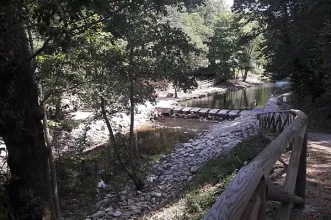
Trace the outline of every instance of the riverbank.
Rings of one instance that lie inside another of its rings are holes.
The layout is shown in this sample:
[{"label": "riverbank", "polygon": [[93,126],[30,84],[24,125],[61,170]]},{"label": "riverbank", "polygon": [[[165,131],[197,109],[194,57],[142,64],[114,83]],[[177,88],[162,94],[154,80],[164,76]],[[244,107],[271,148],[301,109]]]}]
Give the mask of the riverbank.
[{"label": "riverbank", "polygon": [[202,98],[217,94],[221,94],[224,93],[229,90],[235,90],[247,88],[260,84],[263,82],[261,80],[256,77],[258,76],[250,77],[251,76],[247,77],[246,81],[244,82],[240,79],[234,80],[230,80],[226,83],[222,83],[215,86],[200,89],[198,88],[192,91],[190,91],[186,93],[182,91],[177,92],[177,98],[174,97],[174,89],[170,84],[166,91],[158,91],[157,94],[158,92],[157,102],[159,102],[158,107],[167,107],[169,106],[165,106],[166,101],[168,101],[171,106],[176,105],[176,103],[178,103],[183,102],[188,100]]},{"label": "riverbank", "polygon": [[[105,125],[104,121],[100,116],[96,117],[94,112],[85,110],[87,111],[81,111],[71,112],[68,116],[68,122],[74,125],[70,131],[63,130],[58,132],[57,143],[58,152],[76,151],[77,147],[77,141],[84,138],[84,142],[87,147],[85,150],[90,150],[107,142],[109,133]],[[255,77],[248,77],[245,83],[240,80],[231,80],[226,84],[220,84],[219,86],[202,89],[197,89],[187,93],[179,92],[177,99],[173,97],[166,97],[171,90],[171,88],[159,94],[159,95],[155,103],[146,102],[145,104],[137,106],[137,110],[135,116],[135,130],[145,126],[151,126],[156,115],[155,108],[160,107],[172,108],[179,105],[184,100],[194,99],[196,98],[210,96],[214,94],[219,94],[224,93],[229,90],[239,90],[237,89],[252,87],[262,82]],[[130,115],[123,113],[116,113],[109,118],[114,132],[118,132],[125,133],[129,131],[130,121]],[[70,101],[66,99],[66,103],[70,103]]]},{"label": "riverbank", "polygon": [[248,111],[244,111],[241,117],[233,121],[227,121],[220,124],[215,124],[207,133],[201,134],[198,138],[189,140],[188,142],[180,145],[170,154],[161,158],[161,160],[153,165],[152,172],[145,179],[146,185],[144,191],[129,190],[121,192],[117,195],[107,195],[106,198],[99,203],[99,210],[90,215],[88,219],[104,218],[107,219],[136,219],[136,218],[160,209],[165,206],[178,197],[186,185],[191,182],[194,176],[205,163],[211,159],[216,158],[221,155],[225,155],[229,153],[231,149],[245,139],[258,134],[258,126],[257,121],[252,112]]},{"label": "riverbank", "polygon": [[[171,154],[161,157],[160,161],[155,163],[151,172],[145,179],[146,185],[143,191],[137,191],[132,188],[121,192],[115,195],[109,194],[103,200],[98,203],[98,209],[86,219],[95,219],[99,218],[112,219],[136,219],[142,216],[147,219],[152,215],[151,219],[155,219],[155,215],[162,209],[171,203],[178,200],[180,195],[187,186],[194,181],[194,177],[205,164],[209,161],[228,154],[232,149],[244,140],[250,137],[258,135],[259,129],[255,114],[265,111],[277,111],[279,108],[275,99],[271,98],[265,108],[257,109],[253,111],[243,111],[240,117],[232,121],[226,121],[214,124],[212,128],[207,132],[202,134],[195,139],[191,139],[186,143],[181,144],[176,147]],[[160,219],[163,219],[162,214]]]}]

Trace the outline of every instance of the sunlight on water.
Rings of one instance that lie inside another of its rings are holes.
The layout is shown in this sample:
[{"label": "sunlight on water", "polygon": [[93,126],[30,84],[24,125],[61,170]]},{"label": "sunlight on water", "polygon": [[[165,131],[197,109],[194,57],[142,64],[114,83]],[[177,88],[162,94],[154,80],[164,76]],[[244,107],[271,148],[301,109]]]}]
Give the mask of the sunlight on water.
[{"label": "sunlight on water", "polygon": [[222,109],[251,109],[255,107],[264,107],[271,95],[276,95],[288,91],[289,87],[289,83],[285,82],[278,82],[276,83],[268,83],[261,85],[235,91],[228,91],[223,94],[219,94],[199,99],[189,100],[183,103],[184,106],[191,107],[211,108]]}]

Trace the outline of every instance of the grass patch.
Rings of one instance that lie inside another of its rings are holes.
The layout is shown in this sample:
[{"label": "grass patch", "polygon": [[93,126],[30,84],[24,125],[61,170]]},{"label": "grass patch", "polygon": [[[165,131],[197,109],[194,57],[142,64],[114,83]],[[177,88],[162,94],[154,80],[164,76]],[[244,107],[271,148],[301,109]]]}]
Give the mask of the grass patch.
[{"label": "grass patch", "polygon": [[211,160],[204,165],[200,171],[195,177],[192,184],[187,189],[185,197],[186,197],[185,211],[176,217],[176,219],[202,219],[203,217],[208,211],[216,200],[235,176],[240,168],[246,165],[266,147],[271,142],[262,136],[256,136],[245,140],[239,144],[227,155],[214,160]]}]

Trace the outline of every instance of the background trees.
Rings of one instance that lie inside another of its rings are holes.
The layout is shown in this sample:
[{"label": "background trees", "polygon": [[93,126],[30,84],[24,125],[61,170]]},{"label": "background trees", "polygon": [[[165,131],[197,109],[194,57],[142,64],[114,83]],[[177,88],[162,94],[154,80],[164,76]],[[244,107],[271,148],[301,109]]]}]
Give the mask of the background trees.
[{"label": "background trees", "polygon": [[328,42],[330,22],[330,3],[325,1],[295,1],[295,2],[284,0],[275,2],[273,1],[249,1],[235,1],[235,9],[239,12],[245,14],[248,18],[259,22],[260,30],[264,33],[265,41],[263,45],[263,53],[267,59],[266,68],[266,75],[270,76],[274,79],[279,79],[289,77],[293,83],[293,88],[298,92],[310,91],[314,101],[325,90],[327,82],[330,80],[329,67],[329,56],[326,55],[326,51],[329,51],[330,44]]},{"label": "background trees", "polygon": [[[107,21],[115,38],[122,37],[117,35],[116,30],[109,23],[116,23],[117,19],[113,19],[122,12],[121,16],[128,15],[136,9],[141,9],[145,7],[155,8],[155,10],[161,10],[165,2],[155,1],[146,3],[127,1],[114,1],[110,2],[98,1],[44,1],[40,2],[28,1],[23,3],[15,1],[7,1],[1,4],[1,16],[0,20],[2,33],[0,42],[1,56],[0,76],[1,80],[0,109],[0,134],[3,138],[9,153],[8,163],[11,173],[11,182],[7,188],[13,212],[18,219],[55,219],[49,171],[49,158],[45,144],[42,124],[43,112],[38,103],[38,93],[34,74],[35,64],[30,62],[41,55],[45,57],[39,57],[39,63],[44,85],[48,79],[53,82],[58,78],[56,85],[52,84],[53,88],[44,88],[53,93],[61,93],[61,88],[57,84],[60,80],[68,89],[68,82],[75,80],[76,75],[72,75],[60,66],[66,65],[66,55],[87,30],[96,31],[101,23]],[[139,66],[150,60],[137,58],[134,53],[142,52],[147,53],[146,49],[133,38],[128,42],[129,54],[126,58],[128,65],[123,67],[129,79],[131,107],[139,101],[139,96],[133,97],[134,84],[142,83],[135,74],[146,73],[148,65],[143,65],[144,69]],[[30,203],[35,197],[40,197],[40,203]],[[140,70],[135,73],[130,70]],[[76,69],[74,64],[71,69]],[[35,47],[32,47],[32,41]]]}]

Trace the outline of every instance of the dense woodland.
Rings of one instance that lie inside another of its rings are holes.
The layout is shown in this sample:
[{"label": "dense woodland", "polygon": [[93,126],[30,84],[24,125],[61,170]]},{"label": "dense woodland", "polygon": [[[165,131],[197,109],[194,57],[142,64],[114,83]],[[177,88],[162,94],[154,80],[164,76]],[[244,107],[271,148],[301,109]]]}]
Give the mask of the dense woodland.
[{"label": "dense woodland", "polygon": [[[60,219],[61,215],[57,185],[56,166],[52,153],[54,131],[63,119],[61,101],[64,95],[76,95],[83,101],[85,106],[94,111],[96,116],[103,119],[109,132],[109,164],[116,162],[132,180],[137,189],[142,189],[144,184],[139,174],[139,159],[134,127],[134,118],[137,105],[149,101],[154,102],[153,91],[163,86],[161,82],[172,83],[175,88],[185,91],[195,89],[197,85],[194,75],[206,75],[221,76],[224,81],[240,77],[245,81],[249,72],[262,74],[271,80],[287,79],[291,81],[293,90],[312,98],[312,103],[325,92],[330,84],[331,20],[331,1],[319,0],[299,0],[295,1],[281,0],[235,0],[231,11],[222,0],[184,0],[180,1],[168,0],[91,0],[77,1],[73,0],[21,1],[7,0],[0,3],[0,136],[7,149],[0,147],[0,151],[8,151],[7,161],[9,168],[9,173],[0,170],[1,197],[0,210],[6,210],[1,217],[5,219]],[[129,137],[115,132],[108,119],[116,112],[126,112],[131,118]]]}]

